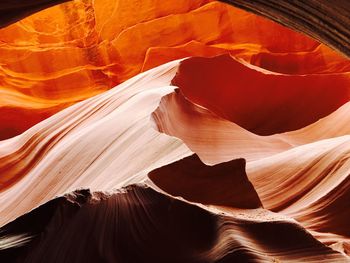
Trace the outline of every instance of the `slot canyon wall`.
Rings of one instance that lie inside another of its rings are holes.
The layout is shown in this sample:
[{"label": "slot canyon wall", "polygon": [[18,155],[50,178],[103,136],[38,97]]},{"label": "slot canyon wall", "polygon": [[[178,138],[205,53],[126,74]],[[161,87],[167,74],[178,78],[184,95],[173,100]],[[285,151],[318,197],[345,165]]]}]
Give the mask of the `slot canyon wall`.
[{"label": "slot canyon wall", "polygon": [[37,0],[33,1],[4,1],[0,7],[0,262],[350,262],[350,176],[350,82],[349,41],[350,7],[347,1],[287,1],[229,0],[225,1],[95,0],[53,1]]}]

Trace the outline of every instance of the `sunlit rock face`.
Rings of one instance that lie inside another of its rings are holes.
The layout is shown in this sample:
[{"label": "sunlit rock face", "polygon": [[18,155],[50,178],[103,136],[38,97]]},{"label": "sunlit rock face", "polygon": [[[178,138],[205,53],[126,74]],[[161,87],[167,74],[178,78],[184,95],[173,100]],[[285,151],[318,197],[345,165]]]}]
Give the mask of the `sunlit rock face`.
[{"label": "sunlit rock face", "polygon": [[348,70],[349,66],[344,59],[316,41],[262,18],[222,3],[202,0],[190,1],[158,1],[154,0],[140,1],[129,0],[125,1],[113,0],[99,1],[77,0],[49,8],[0,30],[0,140],[13,137],[62,109],[77,102],[107,90],[133,76],[141,72],[175,59],[191,56],[212,56],[224,53],[230,53],[251,63],[281,73],[301,73],[326,72],[333,69],[340,70]]},{"label": "sunlit rock face", "polygon": [[[217,214],[226,213],[231,217],[243,218],[270,225],[269,220],[288,221],[287,229],[278,230],[273,223],[269,231],[258,228],[254,234],[249,233],[252,222],[245,222],[238,232],[226,228],[223,240],[232,240],[229,250],[242,243],[245,248],[237,254],[231,254],[219,244],[226,243],[221,241],[206,250],[207,262],[220,262],[228,257],[260,261],[276,259],[289,262],[304,260],[312,262],[347,262],[347,247],[350,239],[347,226],[349,211],[346,207],[349,197],[347,184],[349,167],[348,156],[350,148],[349,102],[319,121],[294,131],[266,136],[255,134],[227,119],[222,118],[203,106],[196,104],[181,94],[181,87],[169,86],[180,74],[183,63],[197,62],[197,57],[182,61],[173,61],[136,76],[106,92],[67,108],[35,126],[17,137],[1,142],[1,172],[0,215],[1,225],[11,224],[3,227],[1,238],[3,245],[0,257],[6,259],[15,253],[17,261],[36,259],[46,253],[41,246],[50,247],[47,258],[60,252],[74,255],[78,261],[85,259],[83,252],[75,253],[63,244],[59,249],[51,237],[39,243],[29,234],[37,231],[34,236],[47,231],[42,228],[33,231],[24,217],[22,227],[17,227],[15,219],[58,196],[78,188],[89,188],[95,191],[107,191],[134,183],[142,182],[165,194],[195,202]],[[91,257],[98,258],[105,253],[107,257],[118,258],[120,253],[128,260],[129,256],[121,246],[113,255],[95,250],[98,243],[90,243],[74,250],[93,248]],[[93,212],[99,219],[120,222],[125,219],[107,219],[114,208],[101,208]],[[146,254],[132,255],[138,258],[143,256],[162,261],[164,255],[155,253],[152,249],[138,243]],[[178,255],[190,262],[200,262],[203,258],[191,250]],[[89,211],[86,216],[77,216],[73,224],[81,224],[84,217],[88,228],[93,227]],[[292,241],[283,242],[273,234],[281,230]],[[115,232],[116,237],[105,241],[108,247],[124,237]],[[185,234],[197,235],[196,229],[180,228]],[[55,219],[44,224],[52,224],[49,229],[60,228]],[[123,211],[118,210],[122,218],[131,217],[129,210]],[[145,231],[145,222],[141,219],[134,223]],[[177,248],[166,248],[167,254],[178,253]],[[213,235],[219,238],[222,230],[216,229]],[[222,57],[213,57],[210,61],[221,61]],[[64,244],[70,243],[63,238],[57,242]],[[132,238],[156,238],[152,235]],[[144,209],[144,213],[153,214],[152,210]],[[158,242],[162,244],[166,241],[160,236]],[[80,234],[67,228],[67,233]],[[188,245],[195,249],[197,241]],[[105,231],[93,228],[92,232]],[[105,225],[113,228],[113,222]],[[155,216],[164,225],[163,219]],[[248,159],[246,164],[240,157]],[[96,242],[103,237],[97,236]],[[243,62],[242,66],[250,68]],[[275,252],[283,250],[282,254]]]},{"label": "sunlit rock face", "polygon": [[209,1],[87,1],[77,0],[46,9],[0,30],[0,139],[0,155],[0,262],[40,262],[43,258],[49,262],[323,262],[349,262],[350,248],[349,216],[350,124],[350,60],[314,40],[265,19],[219,2]]}]

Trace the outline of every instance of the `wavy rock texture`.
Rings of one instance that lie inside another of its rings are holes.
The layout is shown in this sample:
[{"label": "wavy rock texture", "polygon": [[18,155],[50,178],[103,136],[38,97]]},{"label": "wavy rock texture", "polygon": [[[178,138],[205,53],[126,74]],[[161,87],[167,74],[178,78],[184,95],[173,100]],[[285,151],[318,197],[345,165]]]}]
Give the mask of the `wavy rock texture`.
[{"label": "wavy rock texture", "polygon": [[47,9],[0,30],[0,139],[10,138],[21,133],[32,126],[64,108],[75,103],[105,91],[141,72],[172,60],[192,56],[212,56],[224,53],[229,53],[258,66],[279,68],[282,73],[292,70],[297,71],[304,65],[311,70],[321,68],[326,71],[332,68],[332,64],[347,70],[349,66],[346,60],[323,45],[309,38],[262,18],[222,3],[204,0],[188,1],[162,1],[110,0],[106,1],[76,0]]},{"label": "wavy rock texture", "polygon": [[[152,116],[159,130],[173,136],[180,138],[207,163],[216,164],[237,158],[243,157],[247,159],[247,174],[262,201],[263,206],[267,209],[284,214],[297,220],[316,237],[321,241],[345,253],[349,253],[348,247],[349,243],[348,223],[349,211],[346,207],[348,201],[348,187],[349,171],[347,163],[348,159],[350,126],[349,119],[350,104],[347,91],[339,97],[346,103],[327,116],[310,125],[297,130],[266,136],[261,136],[234,123],[215,114],[225,106],[230,110],[242,111],[245,105],[257,105],[249,101],[249,93],[246,85],[242,85],[243,89],[242,94],[247,97],[231,97],[231,101],[237,100],[241,104],[240,108],[225,102],[229,93],[222,92],[221,87],[225,89],[225,85],[216,85],[216,94],[211,93],[213,86],[205,91],[199,89],[194,93],[195,88],[209,86],[214,83],[207,79],[208,74],[201,74],[202,78],[197,77],[194,69],[201,71],[201,66],[206,69],[210,63],[216,68],[223,69],[219,65],[227,64],[229,57],[220,57],[205,60],[205,59],[192,58],[180,63],[178,73],[172,82],[178,84],[179,88],[174,92],[163,97],[159,106]],[[280,113],[279,106],[273,103],[274,97],[270,96],[263,100],[273,99],[269,104],[260,104],[274,109],[266,117],[265,122],[274,121],[274,117]],[[300,101],[307,99],[307,93],[302,92],[302,97],[285,96],[300,110]],[[345,83],[334,87],[333,97],[328,95],[328,102],[337,97],[337,92],[342,93],[342,88],[349,86]],[[230,92],[235,94],[239,93],[240,86],[231,81],[222,81],[222,84],[228,83],[232,84]],[[260,95],[256,89],[254,100],[259,100],[272,85],[267,85]],[[347,73],[333,74],[346,80]],[[310,108],[319,102],[311,101],[306,104]],[[237,114],[251,121],[250,115]],[[327,76],[328,74],[312,75],[317,78]],[[275,76],[270,72],[262,72],[261,74]],[[265,108],[258,108],[255,112],[262,112]],[[185,98],[186,88],[191,92]],[[162,182],[153,181],[162,188]],[[222,77],[225,72],[221,70],[218,75]],[[238,74],[227,74],[230,78]],[[288,79],[288,75],[278,75]],[[293,118],[283,118],[292,122]],[[170,187],[167,192],[174,193]],[[308,76],[304,76],[303,80],[307,81]],[[191,81],[190,88],[186,79]],[[300,119],[306,115],[297,115]],[[321,105],[327,108],[327,103]],[[271,133],[277,132],[271,128]],[[186,192],[181,195],[186,198]],[[235,67],[237,61],[233,60]],[[206,62],[196,64],[199,61]],[[250,65],[246,68],[251,70]],[[174,182],[172,187],[177,186]]]},{"label": "wavy rock texture", "polygon": [[[47,9],[0,30],[0,138],[11,138],[0,142],[0,262],[107,262],[350,262],[349,202],[350,140],[350,62],[321,43],[265,19],[215,1],[112,1],[77,0]],[[337,46],[347,34],[340,22],[324,17],[324,21],[334,23],[334,33],[322,35],[305,23],[304,27],[312,30],[319,39],[336,39],[325,43],[347,52],[345,48]],[[298,15],[299,2],[289,9],[289,1],[278,3],[265,12],[268,1],[256,5],[256,9],[267,15],[282,6],[287,7],[281,17],[300,25],[303,19],[289,17],[292,9]],[[12,21],[30,13],[20,13],[27,4],[13,1],[19,8],[0,21]],[[310,17],[317,18],[329,5],[310,8],[305,1]],[[188,56],[199,56],[183,60],[173,60]]]},{"label": "wavy rock texture", "polygon": [[[265,207],[273,211],[279,212],[294,218],[300,222],[315,235],[318,239],[327,244],[337,243],[343,246],[347,254],[349,250],[345,248],[350,244],[350,235],[347,218],[350,216],[350,212],[347,206],[350,197],[349,186],[349,165],[350,137],[347,135],[297,147],[286,152],[261,160],[253,162],[247,164],[247,172],[258,193]],[[280,191],[274,191],[273,188],[284,189]]]},{"label": "wavy rock texture", "polygon": [[[280,100],[276,99],[276,91],[272,95],[266,96],[267,91],[272,87],[267,83],[264,89],[259,89],[260,85],[264,85],[264,77],[274,77],[276,73],[252,71],[262,77],[254,86],[238,70],[234,74],[219,72],[217,76],[204,74],[199,77],[192,71],[196,70],[200,71],[203,64],[197,62],[202,61],[211,67],[222,69],[217,65],[222,62],[226,64],[242,67],[250,72],[253,68],[245,64],[240,64],[226,55],[211,59],[203,59],[195,58],[186,60],[180,66],[180,70],[172,82],[178,84],[180,88],[174,92],[163,97],[159,106],[152,115],[160,131],[179,138],[183,141],[207,163],[214,164],[242,157],[250,161],[273,155],[297,146],[325,139],[346,135],[350,133],[349,119],[350,105],[348,97],[349,73],[332,73],[329,77],[339,78],[331,84],[317,86],[312,82],[312,87],[296,86],[288,97],[288,90],[284,89],[285,85],[290,85],[294,75],[276,75],[283,78],[284,83],[273,87],[283,89],[279,94],[283,96]],[[317,110],[324,111],[328,104],[334,107],[339,100],[343,105],[327,116],[309,125],[297,130],[281,133],[275,133],[281,129],[285,129],[295,121],[299,122],[310,116],[315,119],[319,117]],[[222,81],[223,85],[214,86],[214,77],[226,77],[227,82]],[[228,120],[218,116],[213,112],[217,112],[222,116],[231,115],[227,118],[233,119],[237,117],[237,123]],[[326,79],[329,74],[310,75],[314,78]],[[262,136],[256,133],[262,131],[273,134],[268,136]],[[308,81],[308,76],[295,75],[295,77]],[[247,91],[247,82],[253,91],[254,97]],[[314,97],[310,91],[316,91],[320,89],[319,96]],[[235,76],[239,76],[241,83],[233,82],[232,80]],[[331,88],[327,97],[322,87]],[[269,101],[269,103],[256,104],[255,101]],[[238,122],[245,124],[250,130],[244,129]],[[335,83],[345,81],[336,88]],[[324,104],[319,104],[322,98],[327,102]],[[191,86],[186,80],[186,75],[191,82]],[[195,104],[192,99],[202,105]],[[231,94],[225,94],[229,89]],[[236,101],[236,105],[229,102]],[[283,122],[286,126],[280,126]],[[187,93],[187,97],[182,93]],[[285,99],[284,103],[280,102]],[[261,114],[265,111],[265,115]]]},{"label": "wavy rock texture", "polygon": [[[159,262],[275,262],[279,260],[293,262],[346,262],[345,257],[323,245],[302,229],[295,221],[280,217],[272,213],[260,211],[260,219],[251,218],[250,211],[242,210],[238,213],[230,212],[218,214],[159,193],[148,187],[133,185],[114,193],[90,192],[86,190],[81,190],[53,200],[14,221],[1,229],[7,236],[17,236],[21,234],[29,234],[30,238],[25,245],[13,246],[9,249],[0,251],[0,259],[15,262],[37,262],[44,258],[50,262],[142,262],[146,261]],[[28,227],[30,222],[34,222],[33,227]]]},{"label": "wavy rock texture", "polygon": [[[299,221],[302,227],[320,241],[343,253],[347,253],[348,236],[347,227],[348,210],[344,206],[347,202],[346,180],[348,175],[346,161],[348,136],[340,136],[348,133],[349,122],[341,122],[348,117],[348,102],[327,117],[299,130],[268,136],[259,136],[186,99],[180,92],[182,86],[175,92],[171,82],[180,76],[179,61],[174,61],[141,74],[104,93],[70,107],[42,122],[21,135],[1,142],[1,158],[2,190],[0,194],[1,206],[1,225],[9,222],[57,196],[81,187],[104,191],[137,182],[146,182],[161,191],[193,201],[206,204],[217,212],[234,212],[256,220],[265,221],[266,210],[255,211],[261,202],[265,208]],[[251,257],[258,261],[267,260],[261,253],[286,261],[299,261],[306,257],[308,261],[320,261],[324,254],[331,254],[325,261],[347,261],[347,257],[336,254],[323,245],[317,244],[328,252],[318,252],[308,247],[310,243],[300,243],[307,252],[295,251],[290,247],[281,254],[269,246],[279,245],[270,240],[256,241],[262,230],[258,230],[252,239],[245,245],[250,252],[245,261]],[[7,248],[3,253],[8,254],[12,246],[21,246],[30,240],[30,234],[17,233],[12,235],[2,234],[3,242]],[[175,123],[175,138],[156,131]],[[193,153],[176,137],[181,139],[207,163],[216,165],[205,165],[196,157],[183,158]],[[230,257],[231,248],[225,248],[223,252],[207,261],[212,262],[221,258]],[[247,175],[241,160],[222,163],[238,156],[247,158]],[[250,233],[248,229],[241,229],[237,236]],[[214,62],[222,61],[222,57],[209,59]],[[220,246],[214,246],[213,251],[222,251]],[[261,247],[271,252],[257,252]],[[233,191],[235,186],[239,186],[239,191]],[[188,61],[197,61],[196,57]],[[147,180],[147,173],[152,181]],[[244,63],[245,68],[252,69]],[[297,230],[291,230],[295,235]],[[308,234],[310,240],[315,240]],[[334,151],[340,152],[335,156]]]},{"label": "wavy rock texture", "polygon": [[[141,181],[147,177],[147,173],[153,169],[191,154],[190,150],[179,140],[156,131],[150,117],[152,113],[157,107],[162,96],[172,91],[174,87],[168,86],[176,72],[178,61],[174,61],[137,76],[104,93],[74,105],[31,128],[26,132],[14,138],[0,142],[0,184],[1,188],[0,197],[0,225],[10,221],[40,204],[48,201],[57,195],[61,195],[67,191],[82,187],[97,190],[106,190]],[[23,200],[23,195],[18,195],[19,191],[27,197]]]},{"label": "wavy rock texture", "polygon": [[189,100],[210,110],[218,115],[235,123],[249,131],[259,135],[267,135],[300,129],[328,115],[350,100],[350,72],[341,73],[335,72],[324,74],[311,74],[307,75],[285,74],[273,74],[238,62],[226,55],[211,59],[197,58],[187,60],[182,62],[175,79],[171,82],[180,88],[182,92]]}]

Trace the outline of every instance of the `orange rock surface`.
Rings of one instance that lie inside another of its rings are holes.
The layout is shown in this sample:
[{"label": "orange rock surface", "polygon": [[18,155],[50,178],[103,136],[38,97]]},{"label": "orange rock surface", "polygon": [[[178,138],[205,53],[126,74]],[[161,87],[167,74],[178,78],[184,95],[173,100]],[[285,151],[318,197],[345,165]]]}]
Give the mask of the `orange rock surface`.
[{"label": "orange rock surface", "polygon": [[328,115],[350,100],[350,72],[337,72],[318,74],[276,74],[248,64],[243,64],[227,55],[223,55],[211,59],[203,58],[192,58],[181,63],[177,74],[172,83],[180,88],[182,92],[189,100],[206,108],[220,116],[256,134],[263,135],[268,135],[300,129]]},{"label": "orange rock surface", "polygon": [[8,138],[18,134],[58,111],[74,103],[102,92],[141,72],[171,60],[191,56],[210,56],[226,53],[242,58],[256,65],[279,72],[291,72],[298,73],[305,67],[309,73],[334,70],[340,71],[349,69],[349,64],[341,57],[326,47],[311,39],[265,19],[222,3],[204,0],[186,1],[165,1],[149,0],[140,2],[135,0],[107,0],[103,1],[77,0],[46,9],[0,30],[0,139]]},{"label": "orange rock surface", "polygon": [[257,16],[215,1],[105,0],[77,0],[47,9],[0,30],[0,262],[40,261],[43,257],[49,262],[83,261],[154,262],[350,262],[349,206],[350,196],[350,62],[314,40]]},{"label": "orange rock surface", "polygon": [[[287,245],[293,239],[296,245],[301,240],[313,240],[317,246],[327,250],[324,254],[330,254],[331,258],[325,258],[323,252],[306,249],[304,245],[297,251],[290,247],[276,255],[273,248],[269,248],[264,253],[286,262],[305,262],[304,257],[310,257],[310,262],[348,262],[347,256],[336,252],[328,247],[349,253],[346,248],[350,242],[347,224],[349,212],[346,206],[349,200],[349,182],[350,122],[350,101],[320,121],[298,130],[270,136],[259,136],[246,130],[234,123],[221,118],[208,110],[185,99],[180,93],[171,93],[176,87],[169,85],[179,68],[180,61],[173,61],[136,76],[109,91],[69,107],[14,138],[0,142],[0,204],[0,226],[10,222],[46,202],[73,189],[88,188],[92,190],[107,191],[134,183],[144,182],[168,195],[176,195],[190,201],[200,202],[217,214],[226,212],[230,215],[242,217],[259,223],[277,225],[286,220],[295,227],[285,235],[284,242],[260,240],[259,236],[249,236],[249,223],[245,224],[237,236],[245,245],[255,256],[259,247]],[[240,205],[249,202],[255,190],[265,209],[239,209]],[[242,165],[234,166],[235,160],[224,163],[238,157],[247,157],[246,173]],[[192,149],[206,164],[200,163],[198,159],[182,159],[193,154]],[[157,131],[155,125],[166,129],[173,137]],[[305,238],[297,239],[293,237],[298,228]],[[274,237],[272,229],[262,236]],[[230,192],[238,183],[240,191]],[[218,256],[222,257],[231,254],[226,251]],[[142,211],[150,212],[146,205]],[[106,215],[101,211],[101,218]]]}]

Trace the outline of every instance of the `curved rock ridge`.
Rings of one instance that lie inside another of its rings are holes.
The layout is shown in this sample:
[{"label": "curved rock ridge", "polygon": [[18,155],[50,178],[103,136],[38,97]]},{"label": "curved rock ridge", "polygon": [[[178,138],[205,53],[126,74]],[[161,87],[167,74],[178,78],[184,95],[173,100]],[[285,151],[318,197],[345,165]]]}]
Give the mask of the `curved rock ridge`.
[{"label": "curved rock ridge", "polygon": [[[317,241],[317,252],[310,243],[297,242],[301,247],[276,248],[266,239],[260,243],[260,233],[265,233],[264,227],[253,233],[247,228],[237,230],[237,235],[244,240],[244,244],[239,243],[238,247],[245,247],[242,260],[265,261],[274,258],[299,262],[304,259],[310,261],[320,261],[324,254],[332,253],[327,262],[346,259],[348,240],[347,223],[348,211],[344,205],[347,198],[347,163],[343,158],[347,153],[347,143],[349,131],[349,102],[345,104],[329,115],[310,125],[298,130],[269,136],[260,136],[252,133],[184,97],[180,86],[174,93],[175,86],[169,86],[178,69],[180,61],[173,61],[138,75],[106,92],[72,106],[41,122],[19,136],[0,142],[0,177],[1,181],[0,204],[0,224],[4,225],[58,196],[78,188],[88,188],[105,191],[133,183],[148,182],[147,174],[164,193],[175,195],[191,201],[207,204],[216,214],[226,211],[241,219],[253,219],[268,228],[268,211],[261,208],[259,198],[264,207],[299,221],[301,226],[293,222],[293,230],[285,230],[291,238],[304,232],[312,241],[316,239],[344,253],[340,256]],[[24,247],[36,237],[30,233],[17,232],[12,235],[4,233],[2,241],[7,252],[9,247]],[[221,255],[210,258],[209,262],[228,257],[228,262],[238,248],[222,246],[221,242],[210,249],[209,255]],[[236,182],[240,182],[242,194],[237,196],[233,190]],[[232,160],[243,157],[247,158],[247,175],[244,170],[243,160]],[[325,166],[319,165],[319,155],[325,154]],[[192,155],[192,150],[202,159],[204,164],[196,157],[183,158]],[[241,66],[252,70],[251,66],[243,62]],[[167,129],[171,136],[158,132]],[[233,176],[227,175],[226,168],[230,168]],[[305,162],[298,162],[300,156],[305,156]],[[275,238],[266,232],[265,239]],[[223,57],[215,57],[210,60],[217,61]],[[346,165],[338,171],[342,164]],[[265,73],[278,76],[274,73]]]},{"label": "curved rock ridge", "polygon": [[[50,262],[142,262],[146,259],[153,262],[268,262],[280,260],[286,262],[346,262],[346,258],[320,243],[293,221],[279,218],[271,218],[263,222],[248,218],[239,217],[229,213],[216,214],[192,204],[161,194],[146,186],[132,185],[111,193],[91,192],[87,190],[79,190],[63,197],[56,198],[1,228],[1,235],[31,234],[31,239],[26,244],[0,250],[0,260],[8,262],[37,262],[44,258]],[[32,228],[29,222],[34,222]],[[244,209],[241,214],[248,212]]]},{"label": "curved rock ridge", "polygon": [[[219,2],[208,0],[181,1],[135,0],[75,0],[39,12],[0,30],[0,227],[0,262],[203,262],[350,262],[349,202],[350,198],[350,64],[348,60],[317,41],[260,17]],[[233,3],[305,32],[348,55],[348,5],[342,0],[336,0],[334,10],[323,0],[307,0],[302,3],[292,2],[227,0]],[[31,2],[14,0],[0,2],[0,28],[60,1],[35,0]],[[170,61],[188,56],[198,56],[184,60]]]},{"label": "curved rock ridge", "polygon": [[229,120],[258,135],[268,135],[300,129],[328,115],[350,100],[350,72],[341,73],[298,75],[275,74],[239,62],[227,55],[223,55],[213,58],[191,58],[182,62],[175,77],[172,81],[190,101],[206,108],[220,116]]},{"label": "curved rock ridge", "polygon": [[[349,142],[350,126],[350,102],[346,103],[331,114],[310,125],[298,130],[267,136],[259,136],[246,130],[234,123],[222,118],[200,105],[195,104],[183,95],[180,88],[162,98],[160,105],[152,115],[159,131],[179,138],[206,163],[213,165],[243,157],[247,159],[247,174],[265,208],[288,216],[297,220],[317,238],[324,243],[344,253],[349,253],[348,247],[350,243],[348,228],[349,209],[345,206],[348,202],[349,189],[348,185],[349,175],[348,159],[350,146]],[[177,183],[174,176],[173,184],[168,183],[168,188],[163,187],[159,184],[160,188],[173,194],[178,195],[172,188],[176,187]],[[163,181],[166,181],[169,175],[165,173]],[[197,90],[199,96],[203,96],[202,91]],[[184,192],[182,196],[190,200]],[[215,90],[220,93],[220,86]]]},{"label": "curved rock ridge", "polygon": [[202,162],[196,154],[151,171],[148,176],[156,185],[166,192],[174,196],[180,196],[192,202],[233,207],[238,208],[257,208],[261,207],[261,203],[257,194],[254,188],[248,179],[245,170],[245,160],[241,159],[233,160],[229,162],[222,163],[212,166],[207,165]]},{"label": "curved rock ridge", "polygon": [[176,72],[178,61],[174,61],[141,74],[104,93],[74,105],[38,124],[19,136],[0,142],[0,215],[0,225],[10,221],[58,195],[77,188],[90,188],[94,190],[107,190],[131,183],[140,182],[147,178],[147,173],[151,170],[190,155],[191,151],[179,140],[156,131],[150,116],[158,105],[161,98],[175,88],[169,85]]},{"label": "curved rock ridge", "polygon": [[105,91],[141,72],[175,59],[191,56],[200,56],[209,57],[225,53],[244,59],[252,64],[285,73],[290,71],[297,72],[306,67],[310,72],[314,70],[325,71],[335,68],[339,70],[349,70],[349,64],[347,60],[318,42],[268,20],[216,1],[201,0],[189,1],[170,1],[161,3],[156,0],[139,1],[135,0],[106,0],[102,1],[82,0],[75,0],[42,11],[0,30],[0,140],[12,137],[19,134],[55,113],[75,103]]},{"label": "curved rock ridge", "polygon": [[177,88],[174,92],[164,96],[161,101],[157,109],[152,113],[152,117],[156,125],[158,130],[167,134],[181,139],[193,152],[197,153],[204,162],[208,164],[217,164],[239,158],[245,158],[248,162],[264,158],[287,150],[297,146],[322,140],[345,135],[350,134],[350,103],[348,102],[332,113],[316,122],[301,129],[294,131],[266,136],[260,136],[248,131],[236,124],[220,117],[207,109],[193,103],[189,99],[185,98],[181,91]]},{"label": "curved rock ridge", "polygon": [[[350,152],[350,136],[347,135],[297,147],[291,150],[260,160],[247,163],[247,173],[265,207],[270,210],[284,214],[297,220],[305,227],[312,232],[318,239],[327,244],[343,243],[346,248],[350,243],[350,234],[348,226],[348,220],[350,212],[347,206],[350,197],[349,178],[350,164],[349,160]],[[344,252],[349,253],[348,249]]]}]

